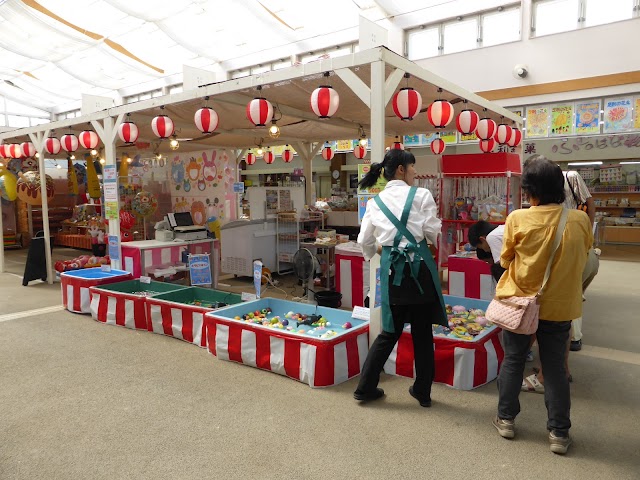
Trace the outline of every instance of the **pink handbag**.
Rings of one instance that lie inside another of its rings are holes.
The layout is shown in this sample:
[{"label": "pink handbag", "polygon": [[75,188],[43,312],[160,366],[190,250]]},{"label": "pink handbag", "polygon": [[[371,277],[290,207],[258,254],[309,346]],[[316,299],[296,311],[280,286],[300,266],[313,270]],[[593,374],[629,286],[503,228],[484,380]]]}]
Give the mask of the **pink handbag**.
[{"label": "pink handbag", "polygon": [[490,302],[485,315],[487,319],[504,329],[517,334],[530,335],[537,331],[539,318],[539,298],[542,294],[543,290],[546,285],[550,275],[551,266],[562,237],[566,224],[569,209],[563,208],[561,216],[542,284],[537,294],[532,297],[521,297],[515,296],[504,298],[495,298]]}]

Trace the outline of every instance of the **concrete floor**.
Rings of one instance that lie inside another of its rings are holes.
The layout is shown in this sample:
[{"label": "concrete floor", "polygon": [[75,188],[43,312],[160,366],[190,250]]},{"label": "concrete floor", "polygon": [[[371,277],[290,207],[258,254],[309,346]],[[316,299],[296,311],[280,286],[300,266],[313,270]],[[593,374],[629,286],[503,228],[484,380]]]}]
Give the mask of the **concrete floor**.
[{"label": "concrete floor", "polygon": [[[281,376],[216,359],[204,350],[172,338],[100,324],[83,315],[76,315],[54,307],[60,305],[60,286],[33,282],[28,288],[20,285],[25,252],[8,252],[7,273],[0,275],[0,474],[0,479],[188,479],[195,478],[254,479],[288,478],[295,479],[456,478],[493,479],[640,479],[640,435],[637,411],[640,389],[640,333],[637,328],[640,300],[639,263],[606,259],[589,291],[584,316],[584,350],[571,355],[574,444],[566,458],[551,454],[547,445],[543,396],[534,394],[521,395],[522,412],[517,421],[517,438],[510,442],[499,437],[490,423],[496,407],[496,382],[468,393],[435,384],[432,409],[421,408],[408,394],[408,379],[383,375],[381,385],[388,395],[383,400],[363,407],[351,398],[357,379],[329,389],[315,389]],[[55,249],[56,258],[75,256],[74,250]]]}]

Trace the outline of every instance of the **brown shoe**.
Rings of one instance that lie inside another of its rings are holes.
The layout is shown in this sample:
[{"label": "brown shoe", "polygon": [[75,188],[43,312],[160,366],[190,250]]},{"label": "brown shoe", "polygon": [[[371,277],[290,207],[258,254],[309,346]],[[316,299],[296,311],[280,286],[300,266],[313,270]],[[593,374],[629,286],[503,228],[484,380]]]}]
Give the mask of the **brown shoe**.
[{"label": "brown shoe", "polygon": [[557,435],[554,431],[549,432],[549,436],[550,450],[554,453],[563,455],[567,453],[568,449],[572,442],[571,438],[568,434],[564,436]]},{"label": "brown shoe", "polygon": [[515,436],[515,427],[514,420],[502,419],[496,417],[492,422],[494,426],[498,431],[499,434],[504,438],[509,439],[513,439]]}]

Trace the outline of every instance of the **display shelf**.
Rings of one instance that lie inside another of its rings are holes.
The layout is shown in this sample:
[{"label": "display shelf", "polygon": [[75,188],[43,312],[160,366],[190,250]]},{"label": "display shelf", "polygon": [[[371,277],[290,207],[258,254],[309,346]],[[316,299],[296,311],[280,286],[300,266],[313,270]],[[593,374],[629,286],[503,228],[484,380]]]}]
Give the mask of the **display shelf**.
[{"label": "display shelf", "polygon": [[290,273],[293,269],[293,257],[300,247],[300,242],[311,242],[315,240],[315,231],[324,227],[324,217],[322,213],[318,212],[308,212],[308,217],[303,218],[295,211],[283,211],[277,213],[276,257],[278,274]]}]

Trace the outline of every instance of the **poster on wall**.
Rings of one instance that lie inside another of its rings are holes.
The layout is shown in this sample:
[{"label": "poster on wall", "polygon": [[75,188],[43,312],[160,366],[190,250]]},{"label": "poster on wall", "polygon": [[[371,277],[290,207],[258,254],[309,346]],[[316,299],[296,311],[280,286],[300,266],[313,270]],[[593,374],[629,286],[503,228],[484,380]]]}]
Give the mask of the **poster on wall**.
[{"label": "poster on wall", "polygon": [[594,168],[582,168],[584,169],[579,169],[578,172],[582,178],[584,180],[588,182],[591,181],[595,180],[596,177]]},{"label": "poster on wall", "polygon": [[460,134],[460,141],[461,143],[468,142],[475,142],[477,143],[479,139],[475,133],[476,132],[473,132],[469,134]]},{"label": "poster on wall", "polygon": [[446,144],[453,144],[457,143],[457,132],[458,131],[455,130],[451,131],[446,131],[440,132],[440,137],[445,143]]},{"label": "poster on wall", "polygon": [[546,137],[548,128],[548,113],[549,115],[548,107],[545,106],[541,107],[527,107],[526,114],[526,137],[531,138]]},{"label": "poster on wall", "polygon": [[622,97],[624,98],[605,99],[604,110],[604,133],[622,132],[632,129],[633,126],[632,97]]},{"label": "poster on wall", "polygon": [[640,130],[640,97],[636,97],[634,103],[635,120],[634,121],[634,129]]},{"label": "poster on wall", "polygon": [[403,138],[403,142],[405,146],[406,147],[417,146],[421,145],[421,136],[422,135],[419,134],[415,135],[405,135]]},{"label": "poster on wall", "polygon": [[600,101],[589,101],[591,102],[576,103],[575,110],[575,133],[579,135],[590,134],[596,134],[600,133],[600,127],[599,123],[600,113]]},{"label": "poster on wall", "polygon": [[572,134],[573,118],[573,104],[560,104],[551,106],[551,125],[550,136],[556,136],[567,135]]},{"label": "poster on wall", "polygon": [[616,165],[618,166],[602,168],[600,170],[600,183],[617,183],[622,181],[623,179],[622,173],[622,169],[620,165]]},{"label": "poster on wall", "polygon": [[291,198],[291,191],[287,189],[288,190],[280,190],[279,195],[279,211],[293,211],[293,206]]}]

